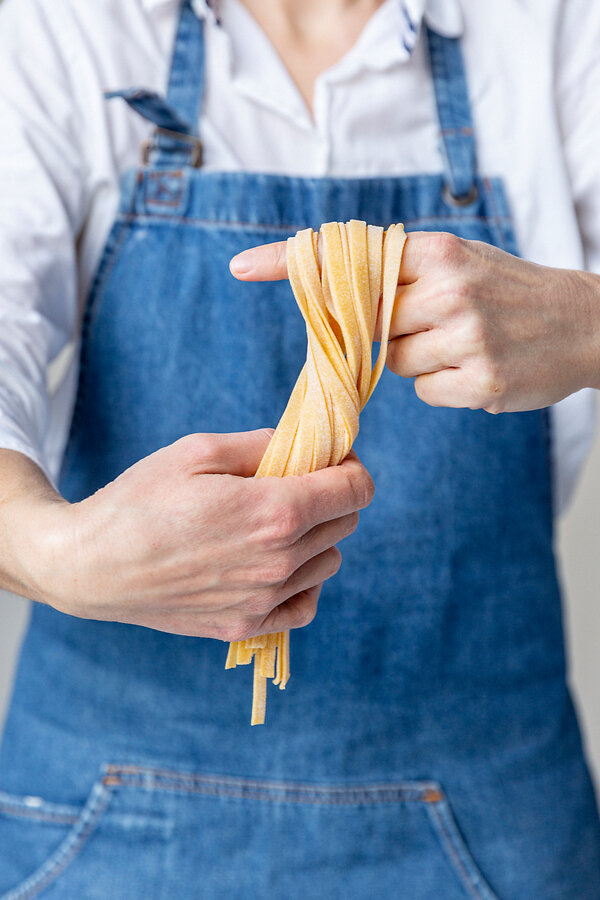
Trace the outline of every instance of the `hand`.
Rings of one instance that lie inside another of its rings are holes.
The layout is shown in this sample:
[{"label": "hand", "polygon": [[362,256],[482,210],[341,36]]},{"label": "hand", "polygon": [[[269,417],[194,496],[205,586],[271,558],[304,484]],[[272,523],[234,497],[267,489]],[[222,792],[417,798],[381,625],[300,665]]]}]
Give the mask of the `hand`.
[{"label": "hand", "polygon": [[[434,406],[481,408],[493,413],[540,408],[556,402],[585,386],[600,386],[600,278],[588,273],[550,268],[526,262],[485,243],[463,240],[448,233],[412,232],[406,242],[388,352],[388,368],[405,377],[415,377],[415,390],[421,399]],[[285,242],[248,250],[232,260],[232,273],[243,280],[267,280],[286,277]]]},{"label": "hand", "polygon": [[340,465],[300,477],[252,479],[271,435],[264,430],[240,434],[190,435],[138,462],[96,494],[77,504],[53,501],[44,505],[42,514],[34,514],[34,542],[39,549],[35,565],[38,596],[61,611],[80,617],[137,624],[172,633],[233,640],[304,626],[314,618],[321,584],[339,570],[341,556],[336,544],[355,530],[359,511],[373,499],[373,481],[354,454]]}]

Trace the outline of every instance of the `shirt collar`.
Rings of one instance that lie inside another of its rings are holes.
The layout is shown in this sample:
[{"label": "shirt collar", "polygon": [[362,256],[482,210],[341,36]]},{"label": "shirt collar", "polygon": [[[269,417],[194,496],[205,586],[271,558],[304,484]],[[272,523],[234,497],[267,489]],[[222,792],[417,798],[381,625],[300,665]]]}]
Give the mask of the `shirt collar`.
[{"label": "shirt collar", "polygon": [[442,36],[457,38],[463,33],[463,20],[459,0],[386,0],[369,20],[355,45],[340,62],[329,70],[329,76],[335,79],[348,76],[364,67],[382,71],[409,59],[417,43],[423,21]]},{"label": "shirt collar", "polygon": [[421,26],[424,20],[432,30],[445,37],[456,38],[462,36],[464,25],[462,11],[459,0],[399,0],[401,9],[402,23],[402,42],[409,55],[416,45]]},{"label": "shirt collar", "polygon": [[[438,33],[448,37],[458,37],[462,32],[462,14],[458,0],[385,0],[367,23],[357,42],[343,58],[319,78],[325,81],[335,82],[354,77],[366,68],[382,71],[409,60],[417,42],[423,20]],[[224,2],[219,10],[223,17],[224,28],[216,28],[215,34],[237,90],[252,97],[263,106],[270,106],[280,115],[285,115],[306,128],[312,128],[312,121],[299,93],[286,75],[283,64],[267,45],[261,53],[261,43],[268,40],[259,31],[250,43],[239,37],[246,34],[250,25],[250,14],[241,3],[228,3]],[[215,26],[219,24],[210,0],[191,0],[196,14]],[[168,7],[177,9],[181,0],[141,0],[151,10]],[[259,74],[256,70],[256,53],[262,60]]]},{"label": "shirt collar", "polygon": [[[459,0],[392,0],[397,5],[400,21],[400,38],[406,50],[410,55],[416,43],[421,24],[424,18],[430,27],[445,37],[460,37],[463,32],[464,23]],[[192,0],[194,10],[200,18],[215,18],[210,0]],[[143,0],[145,6],[152,9],[162,6],[175,5],[174,0]]]},{"label": "shirt collar", "polygon": [[[210,0],[192,0],[192,6],[199,18],[215,19],[215,15],[212,9]],[[179,0],[142,0],[143,5],[150,10],[171,6],[175,7],[179,7]]]}]

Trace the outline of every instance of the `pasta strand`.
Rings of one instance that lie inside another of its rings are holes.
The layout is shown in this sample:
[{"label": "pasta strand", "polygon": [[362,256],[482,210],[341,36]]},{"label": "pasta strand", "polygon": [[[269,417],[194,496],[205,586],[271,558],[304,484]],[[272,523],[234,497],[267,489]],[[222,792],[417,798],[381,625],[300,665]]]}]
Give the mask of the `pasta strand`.
[{"label": "pasta strand", "polygon": [[[322,263],[319,267],[317,235],[311,228],[300,231],[287,242],[288,275],[297,304],[305,320],[307,335],[307,359],[255,477],[298,475],[340,463],[348,454],[359,431],[359,415],[371,396],[383,372],[406,234],[401,224],[391,225],[385,233],[381,227],[352,219],[349,223],[326,222],[320,228]],[[248,664],[254,659],[253,698],[251,724],[264,724],[266,705],[266,679],[270,678],[283,690],[289,679],[289,631],[231,643],[225,668]],[[381,348],[374,366],[372,362],[372,342],[381,298]]]}]

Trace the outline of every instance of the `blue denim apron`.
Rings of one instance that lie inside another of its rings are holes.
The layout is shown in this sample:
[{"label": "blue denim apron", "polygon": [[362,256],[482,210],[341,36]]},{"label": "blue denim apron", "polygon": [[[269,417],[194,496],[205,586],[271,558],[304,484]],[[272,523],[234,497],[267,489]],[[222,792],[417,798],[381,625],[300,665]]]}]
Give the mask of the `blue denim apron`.
[{"label": "blue denim apron", "polygon": [[[171,900],[175,898],[364,900],[373,896],[411,900],[598,900],[600,896],[600,829],[565,675],[560,600],[553,559],[548,417],[544,411],[504,415],[427,407],[416,398],[412,383],[387,372],[362,418],[357,450],[373,475],[378,492],[354,536],[346,542],[342,570],[324,589],[316,621],[292,635],[292,678],[285,693],[271,690],[265,727],[250,728],[251,671],[224,671],[225,643],[173,636],[139,627],[80,620],[37,605],[25,642],[0,758],[0,890],[4,900],[41,896],[58,900]],[[185,3],[175,45],[167,104],[143,91],[122,92],[131,105],[163,128],[147,152],[148,164],[124,176],[120,209],[91,291],[84,324],[79,390],[60,488],[72,502],[87,496],[139,459],[189,432],[238,431],[276,423],[305,358],[305,331],[287,284],[239,284],[228,273],[229,257],[249,246],[286,237],[301,228],[354,217],[381,225],[402,220],[409,229],[446,230],[517,252],[506,197],[499,179],[478,176],[468,95],[459,43],[427,32],[445,162],[444,173],[395,178],[303,178],[201,170],[200,145],[185,122],[197,123],[202,94],[204,54],[202,24]]]}]

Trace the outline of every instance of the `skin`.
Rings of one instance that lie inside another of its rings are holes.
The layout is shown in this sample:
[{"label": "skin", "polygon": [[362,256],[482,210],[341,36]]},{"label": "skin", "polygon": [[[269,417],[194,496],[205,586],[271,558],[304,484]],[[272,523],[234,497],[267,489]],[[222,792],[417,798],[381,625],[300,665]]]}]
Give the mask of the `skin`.
[{"label": "skin", "polygon": [[321,73],[336,64],[356,42],[369,19],[384,0],[242,0],[244,5],[256,20],[283,62],[303,98],[308,109],[312,109],[315,81]]},{"label": "skin", "polygon": [[[412,232],[406,242],[393,319],[387,364],[398,375],[415,378],[415,391],[423,401],[433,406],[481,408],[491,413],[529,410],[551,405],[583,387],[600,388],[600,277],[589,273],[545,267],[524,261],[482,242],[464,240],[447,233]],[[280,280],[287,277],[286,244],[281,242],[247,250],[230,261],[232,274],[244,281]]]},{"label": "skin", "polygon": [[252,479],[272,433],[265,429],[241,434],[190,435],[140,461],[95,494],[79,503],[69,504],[51,486],[39,468],[19,452],[0,450],[0,586],[78,617],[132,623],[172,633],[233,640],[307,625],[314,617],[322,583],[338,571],[342,555],[335,545],[356,529],[359,510],[370,504],[373,494],[372,479],[353,453],[340,466],[298,477]]}]

